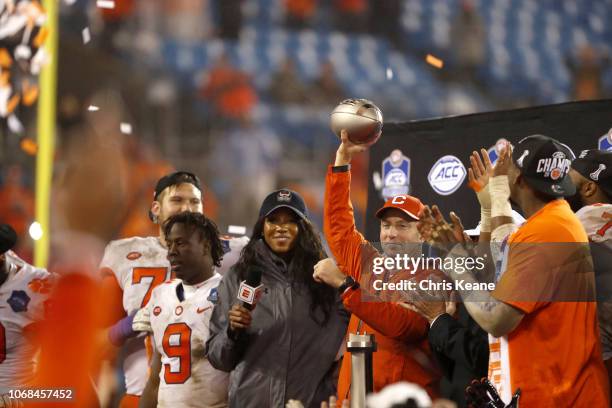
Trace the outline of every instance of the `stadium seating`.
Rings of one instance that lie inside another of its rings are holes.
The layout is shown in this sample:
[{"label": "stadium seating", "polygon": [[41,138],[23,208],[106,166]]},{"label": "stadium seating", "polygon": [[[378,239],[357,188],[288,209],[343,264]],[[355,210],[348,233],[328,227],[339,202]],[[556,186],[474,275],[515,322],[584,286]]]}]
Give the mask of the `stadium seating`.
[{"label": "stadium seating", "polygon": [[[329,132],[327,126],[328,107],[324,112],[274,105],[265,97],[271,78],[287,57],[292,57],[302,79],[307,82],[317,77],[321,64],[331,61],[347,96],[368,97],[380,105],[387,119],[408,120],[451,114],[494,109],[494,105],[468,84],[449,85],[441,83],[434,73],[435,69],[424,62],[420,56],[431,52],[452,65],[451,26],[460,2],[453,0],[405,0],[401,23],[409,52],[400,52],[389,45],[387,41],[370,35],[349,35],[331,30],[327,24],[319,24],[315,30],[292,31],[283,27],[282,0],[257,0],[245,3],[244,14],[245,24],[238,42],[214,39],[202,44],[184,44],[166,40],[163,45],[162,57],[167,69],[176,75],[185,87],[194,88],[201,79],[200,73],[209,68],[220,55],[225,53],[233,63],[251,75],[264,104],[257,109],[258,118],[284,134],[289,134],[308,145],[314,143],[313,138]],[[481,0],[476,3],[487,29],[487,62],[479,74],[491,95],[505,99],[520,98],[543,104],[568,100],[571,88],[570,75],[566,62],[580,44],[589,43],[607,52],[611,52],[612,30],[604,21],[612,21],[612,0],[584,0],[578,6],[574,0]],[[612,70],[606,74],[606,82],[612,82]]]},{"label": "stadium seating", "polygon": [[[570,98],[571,80],[566,61],[575,57],[574,53],[581,45],[588,44],[610,55],[612,51],[612,28],[604,22],[612,19],[612,0],[589,0],[577,2],[573,0],[479,0],[476,4],[487,31],[487,62],[481,72],[482,78],[495,94],[501,97],[515,96],[527,98],[542,104],[566,101]],[[445,58],[452,57],[452,45],[449,34],[453,19],[461,3],[454,0],[406,0],[402,21],[406,41],[414,48],[420,50],[430,50]],[[605,80],[608,85],[612,84],[612,69],[606,73]]]}]

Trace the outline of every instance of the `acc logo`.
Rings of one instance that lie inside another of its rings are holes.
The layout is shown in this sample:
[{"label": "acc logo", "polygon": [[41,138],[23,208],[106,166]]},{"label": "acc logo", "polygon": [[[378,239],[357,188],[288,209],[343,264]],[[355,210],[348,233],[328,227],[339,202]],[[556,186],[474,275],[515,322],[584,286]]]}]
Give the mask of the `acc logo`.
[{"label": "acc logo", "polygon": [[25,291],[21,290],[13,290],[10,297],[7,301],[14,313],[24,312],[27,311],[28,305],[31,299],[30,298]]},{"label": "acc logo", "polygon": [[498,158],[502,150],[509,142],[508,140],[504,138],[499,138],[501,139],[498,139],[494,146],[493,146],[488,149],[488,153],[491,163],[494,165]]},{"label": "acc logo", "polygon": [[134,260],[139,259],[142,255],[141,253],[134,251],[129,253],[128,253],[126,257],[129,260]]},{"label": "acc logo", "polygon": [[458,189],[465,178],[467,173],[463,164],[456,156],[448,155],[439,159],[432,167],[428,175],[428,180],[432,188],[440,195],[449,195],[453,193]]},{"label": "acc logo", "polygon": [[598,139],[598,148],[599,150],[608,151],[612,151],[612,127],[608,132],[608,133],[602,136]]},{"label": "acc logo", "polygon": [[153,309],[153,313],[156,317],[157,316],[161,313],[161,307],[157,306]]},{"label": "acc logo", "polygon": [[392,197],[399,195],[407,195],[410,191],[410,180],[411,164],[410,159],[403,155],[403,154],[399,149],[395,149],[391,153],[382,163],[382,196],[385,201]]}]

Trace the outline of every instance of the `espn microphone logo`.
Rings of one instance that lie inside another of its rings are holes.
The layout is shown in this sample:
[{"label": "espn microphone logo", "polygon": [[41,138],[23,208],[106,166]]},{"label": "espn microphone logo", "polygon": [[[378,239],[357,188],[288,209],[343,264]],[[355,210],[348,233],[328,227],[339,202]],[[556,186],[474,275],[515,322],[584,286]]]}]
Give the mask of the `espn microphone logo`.
[{"label": "espn microphone logo", "polygon": [[239,288],[238,293],[238,300],[242,301],[248,304],[252,305],[256,304],[261,296],[263,290],[263,286],[261,283],[258,287],[253,287],[247,284],[246,281],[242,281]]}]

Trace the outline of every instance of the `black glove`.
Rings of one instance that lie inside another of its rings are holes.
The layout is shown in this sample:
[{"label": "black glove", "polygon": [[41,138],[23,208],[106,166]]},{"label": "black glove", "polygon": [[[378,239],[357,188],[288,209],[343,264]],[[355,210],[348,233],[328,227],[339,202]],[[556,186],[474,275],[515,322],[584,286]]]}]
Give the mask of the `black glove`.
[{"label": "black glove", "polygon": [[466,401],[469,408],[518,408],[518,402],[521,392],[519,388],[512,398],[511,402],[506,406],[504,402],[501,399],[497,391],[490,381],[486,377],[479,380],[473,380],[470,386],[466,387]]}]

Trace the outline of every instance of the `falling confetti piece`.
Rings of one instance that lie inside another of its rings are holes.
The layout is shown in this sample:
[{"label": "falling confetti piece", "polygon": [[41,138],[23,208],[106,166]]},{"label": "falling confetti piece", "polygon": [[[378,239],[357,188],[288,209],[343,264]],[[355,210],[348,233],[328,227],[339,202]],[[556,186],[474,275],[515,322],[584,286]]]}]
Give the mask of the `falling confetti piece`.
[{"label": "falling confetti piece", "polygon": [[22,139],[21,138],[20,145],[21,149],[27,154],[32,156],[36,155],[38,148],[37,144],[33,139],[26,137]]},{"label": "falling confetti piece", "polygon": [[386,71],[386,76],[387,80],[392,80],[394,75],[393,70],[391,68],[387,68]]},{"label": "falling confetti piece", "polygon": [[131,124],[123,122],[120,125],[120,129],[121,133],[126,134],[131,134],[132,132],[132,128]]},{"label": "falling confetti piece", "polygon": [[36,221],[34,221],[30,226],[28,230],[29,234],[33,240],[39,240],[43,235],[43,231],[42,227],[40,223]]},{"label": "falling confetti piece", "polygon": [[12,114],[8,117],[7,122],[10,131],[18,134],[23,132],[24,130],[23,126],[20,120],[13,114]]},{"label": "falling confetti piece", "polygon": [[241,235],[245,235],[246,233],[246,227],[242,226],[230,225],[228,227],[228,233],[230,234]]},{"label": "falling confetti piece", "polygon": [[64,0],[65,4],[69,5],[69,6],[73,5],[76,1],[77,0]]},{"label": "falling confetti piece", "polygon": [[97,2],[96,3],[97,7],[105,9],[114,9],[115,7],[115,2],[112,0],[97,0]]},{"label": "falling confetti piece", "polygon": [[87,27],[82,30],[82,35],[83,43],[86,44],[90,42],[91,38],[89,27]]},{"label": "falling confetti piece", "polygon": [[99,110],[99,107],[94,105],[89,105],[88,110],[88,111],[93,112],[94,112]]},{"label": "falling confetti piece", "polygon": [[426,58],[426,62],[436,68],[440,69],[442,68],[444,64],[442,60],[430,54],[427,54]]}]

